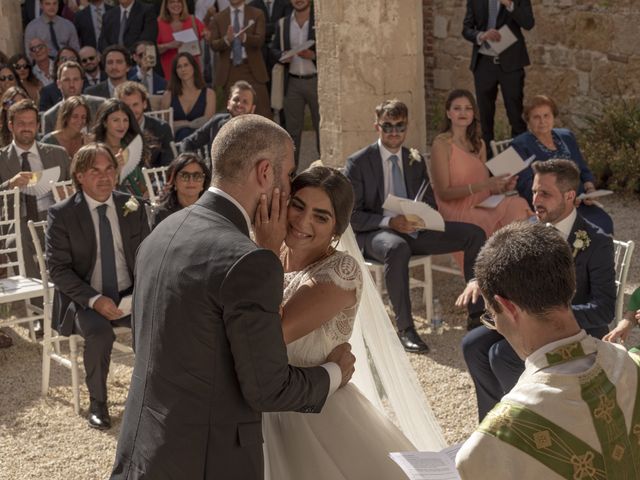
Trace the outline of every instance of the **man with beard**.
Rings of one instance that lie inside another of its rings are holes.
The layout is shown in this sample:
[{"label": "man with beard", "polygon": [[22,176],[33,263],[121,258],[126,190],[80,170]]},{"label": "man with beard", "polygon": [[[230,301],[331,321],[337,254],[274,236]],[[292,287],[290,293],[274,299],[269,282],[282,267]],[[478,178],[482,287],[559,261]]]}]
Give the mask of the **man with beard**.
[{"label": "man with beard", "polygon": [[103,50],[103,65],[107,76],[107,80],[86,89],[86,93],[92,95],[104,98],[112,98],[116,87],[127,80],[127,76],[130,62],[129,53],[124,46],[117,45],[113,45]]},{"label": "man with beard", "polygon": [[[574,203],[580,180],[580,173],[575,163],[569,160],[554,159],[543,162],[535,162],[531,165],[535,174],[533,185],[533,203],[538,221],[553,225],[570,244],[575,261],[577,287],[572,302],[573,313],[580,327],[593,337],[602,338],[608,331],[608,324],[613,320],[616,300],[615,271],[612,239],[595,226],[578,215]],[[525,368],[523,362],[502,335],[481,325],[464,336],[462,344],[465,361],[475,385],[480,420],[514,387]],[[468,288],[478,288],[472,281]]]},{"label": "man with beard", "polygon": [[106,80],[106,75],[100,66],[101,60],[101,56],[93,46],[84,46],[79,52],[79,59],[85,73],[85,89],[96,85]]}]

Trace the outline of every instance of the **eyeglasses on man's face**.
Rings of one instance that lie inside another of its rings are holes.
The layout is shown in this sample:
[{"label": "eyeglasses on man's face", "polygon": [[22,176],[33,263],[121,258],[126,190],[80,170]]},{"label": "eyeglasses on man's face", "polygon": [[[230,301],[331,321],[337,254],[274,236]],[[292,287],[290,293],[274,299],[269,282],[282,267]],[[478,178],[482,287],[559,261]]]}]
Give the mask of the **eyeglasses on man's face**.
[{"label": "eyeglasses on man's face", "polygon": [[495,330],[497,329],[496,324],[496,318],[495,314],[489,311],[485,310],[481,316],[480,315],[480,320],[488,329]]},{"label": "eyeglasses on man's face", "polygon": [[34,53],[39,51],[44,48],[45,48],[45,44],[37,44],[39,45],[35,45],[29,48],[30,52]]},{"label": "eyeglasses on man's face", "polygon": [[96,60],[96,56],[88,56],[80,59],[83,64],[90,62],[92,62]]},{"label": "eyeglasses on man's face", "polygon": [[204,181],[205,177],[205,174],[200,172],[195,172],[191,173],[187,172],[180,172],[177,176],[179,180],[180,180],[184,182],[188,182],[191,180],[195,182],[199,182]]},{"label": "eyeglasses on man's face", "polygon": [[407,127],[407,123],[405,122],[401,122],[394,124],[386,122],[381,124],[379,123],[378,125],[384,133],[390,133],[394,132],[401,133],[405,132],[405,131]]}]

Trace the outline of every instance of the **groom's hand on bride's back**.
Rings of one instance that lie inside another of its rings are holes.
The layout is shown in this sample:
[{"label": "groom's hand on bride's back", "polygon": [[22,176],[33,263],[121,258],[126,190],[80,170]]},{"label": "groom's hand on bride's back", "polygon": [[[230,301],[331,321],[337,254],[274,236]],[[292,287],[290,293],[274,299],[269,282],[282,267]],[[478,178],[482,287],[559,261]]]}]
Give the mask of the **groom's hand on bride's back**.
[{"label": "groom's hand on bride's back", "polygon": [[354,372],[355,357],[351,352],[351,345],[348,343],[343,343],[334,348],[327,357],[326,361],[335,363],[340,367],[342,374],[342,380],[340,386],[341,387],[347,384],[351,378]]}]

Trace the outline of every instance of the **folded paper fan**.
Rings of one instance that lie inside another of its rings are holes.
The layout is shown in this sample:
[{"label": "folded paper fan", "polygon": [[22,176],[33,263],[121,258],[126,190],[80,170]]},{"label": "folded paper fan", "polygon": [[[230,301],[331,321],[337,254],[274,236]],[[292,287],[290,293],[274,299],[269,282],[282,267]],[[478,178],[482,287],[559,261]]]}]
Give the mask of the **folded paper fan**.
[{"label": "folded paper fan", "polygon": [[21,189],[22,193],[38,197],[42,196],[50,192],[52,183],[58,181],[60,176],[60,166],[54,167],[40,171],[32,172],[31,178],[26,186]]},{"label": "folded paper fan", "polygon": [[123,161],[122,161],[120,175],[120,182],[122,182],[127,176],[133,172],[140,162],[142,157],[143,143],[141,136],[137,135],[122,152]]}]

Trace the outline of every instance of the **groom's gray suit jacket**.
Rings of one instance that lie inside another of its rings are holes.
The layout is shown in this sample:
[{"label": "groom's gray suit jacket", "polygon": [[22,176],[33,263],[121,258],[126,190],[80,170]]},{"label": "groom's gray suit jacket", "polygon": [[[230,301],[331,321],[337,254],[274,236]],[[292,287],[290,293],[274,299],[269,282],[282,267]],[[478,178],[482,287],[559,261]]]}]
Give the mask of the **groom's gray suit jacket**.
[{"label": "groom's gray suit jacket", "polygon": [[282,300],[283,270],[278,258],[270,251],[258,248],[249,238],[246,222],[239,209],[224,197],[206,191],[196,204],[170,216],[158,226],[141,246],[137,257],[132,326],[136,344],[136,360],[111,479],[173,479],[250,480],[263,478],[261,411],[295,410],[306,412],[320,412],[329,390],[329,376],[323,367],[299,368],[289,366],[278,312]]}]

